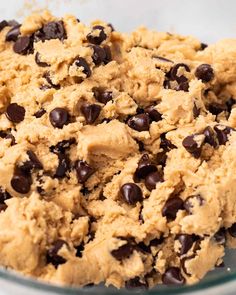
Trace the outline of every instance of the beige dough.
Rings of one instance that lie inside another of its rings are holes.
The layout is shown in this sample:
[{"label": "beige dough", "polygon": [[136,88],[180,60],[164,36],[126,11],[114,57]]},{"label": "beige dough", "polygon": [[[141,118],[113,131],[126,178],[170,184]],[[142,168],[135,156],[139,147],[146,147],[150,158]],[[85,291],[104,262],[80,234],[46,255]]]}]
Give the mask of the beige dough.
[{"label": "beige dough", "polygon": [[[236,247],[236,131],[236,110],[234,106],[236,95],[236,40],[223,40],[205,48],[195,37],[150,31],[142,27],[130,34],[123,34],[113,30],[108,24],[98,20],[88,27],[69,14],[60,20],[46,12],[29,16],[20,27],[20,33],[13,42],[5,40],[12,28],[8,25],[3,26],[0,35],[0,206],[0,264],[29,276],[56,284],[83,286],[102,283],[120,288],[125,287],[152,287],[162,283],[191,284],[200,280],[211,270],[222,263],[226,247]],[[56,125],[60,114],[51,115],[56,108],[63,108],[69,117],[62,126]],[[11,106],[15,103],[24,108],[25,115],[16,122],[20,110]],[[155,171],[159,178],[150,189],[150,173]],[[24,50],[23,40],[30,42]],[[206,127],[210,127],[212,134],[207,134]],[[42,116],[34,114],[43,109]],[[37,158],[32,161],[32,152]],[[124,190],[127,183],[132,185]]]}]

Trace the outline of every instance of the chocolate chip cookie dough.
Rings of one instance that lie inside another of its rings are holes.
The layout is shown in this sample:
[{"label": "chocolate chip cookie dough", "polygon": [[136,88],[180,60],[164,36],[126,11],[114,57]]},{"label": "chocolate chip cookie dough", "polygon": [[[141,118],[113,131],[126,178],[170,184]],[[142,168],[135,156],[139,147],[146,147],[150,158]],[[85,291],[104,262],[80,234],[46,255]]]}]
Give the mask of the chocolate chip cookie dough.
[{"label": "chocolate chip cookie dough", "polygon": [[225,247],[236,247],[236,99],[236,40],[224,40],[209,46],[201,44],[196,38],[150,31],[143,27],[130,34],[120,34],[109,24],[95,20],[90,26],[86,26],[73,16],[68,15],[61,19],[56,18],[48,12],[30,15],[21,25],[14,21],[1,21],[0,26],[0,253],[0,264],[23,274],[53,283],[81,286],[103,283],[108,286],[152,288],[158,284],[192,284],[204,277],[208,271],[222,264]]}]

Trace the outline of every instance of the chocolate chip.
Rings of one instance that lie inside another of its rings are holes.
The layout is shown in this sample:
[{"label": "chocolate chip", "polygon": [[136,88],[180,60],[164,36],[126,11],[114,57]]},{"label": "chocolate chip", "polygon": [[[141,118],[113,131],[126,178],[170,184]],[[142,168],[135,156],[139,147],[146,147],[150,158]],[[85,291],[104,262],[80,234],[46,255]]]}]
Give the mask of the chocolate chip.
[{"label": "chocolate chip", "polygon": [[76,257],[80,257],[81,258],[83,254],[84,249],[84,245],[82,242],[80,245],[76,247]]},{"label": "chocolate chip", "polygon": [[104,27],[100,25],[95,25],[97,26],[93,26],[92,30],[87,36],[87,40],[88,42],[96,45],[100,45],[105,39],[106,41],[107,36],[105,32],[104,31]]},{"label": "chocolate chip", "polygon": [[161,148],[165,151],[167,152],[173,149],[177,148],[170,140],[166,138],[166,133],[162,133],[164,134],[161,134],[160,139],[161,139],[160,148]]},{"label": "chocolate chip", "polygon": [[178,73],[181,68],[183,68],[185,71],[190,72],[190,68],[185,64],[183,63],[179,63],[175,65],[171,68],[171,69],[169,74],[171,79],[174,80],[176,80],[179,84],[187,81],[188,79],[183,75],[181,74],[179,77]]},{"label": "chocolate chip", "polygon": [[162,280],[163,284],[168,285],[183,285],[185,282],[185,278],[182,276],[181,271],[178,267],[169,267],[162,276]]},{"label": "chocolate chip", "polygon": [[113,32],[115,31],[114,26],[110,23],[108,23],[107,26],[110,27],[112,33]]},{"label": "chocolate chip", "polygon": [[128,120],[128,126],[133,129],[140,132],[143,131],[148,131],[150,126],[150,119],[148,115],[146,114],[139,114],[132,117]]},{"label": "chocolate chip", "polygon": [[149,245],[147,245],[143,242],[140,242],[135,248],[136,250],[145,254],[147,253],[151,254],[151,250]]},{"label": "chocolate chip", "polygon": [[81,67],[82,68],[82,72],[87,76],[85,77],[90,77],[92,73],[90,68],[86,60],[82,57],[78,57],[74,62],[74,63],[77,67]]},{"label": "chocolate chip", "polygon": [[164,90],[165,89],[171,89],[171,87],[170,80],[167,78],[166,77],[163,83]]},{"label": "chocolate chip", "polygon": [[15,53],[24,55],[28,54],[32,52],[33,45],[32,40],[30,37],[31,36],[21,36],[23,37],[19,37],[15,43],[14,42],[13,49]]},{"label": "chocolate chip", "polygon": [[8,119],[9,120],[14,123],[19,123],[24,120],[25,115],[25,111],[24,107],[21,106],[16,103],[13,103],[9,104],[6,110],[6,116]]},{"label": "chocolate chip", "polygon": [[104,45],[103,48],[105,52],[105,55],[104,64],[107,64],[112,61],[112,55],[110,47],[108,45]]},{"label": "chocolate chip", "polygon": [[234,131],[234,129],[228,126],[221,125],[218,125],[214,126],[214,129],[217,135],[217,140],[218,138],[219,145],[225,145],[228,140],[228,136],[230,135],[231,131]]},{"label": "chocolate chip", "polygon": [[161,152],[157,153],[156,158],[157,164],[162,166],[163,168],[166,164],[167,156],[166,151]]},{"label": "chocolate chip", "polygon": [[231,113],[232,107],[235,105],[236,101],[234,98],[231,98],[227,100],[226,103],[227,109],[229,113]]},{"label": "chocolate chip", "polygon": [[103,89],[103,88],[102,88],[97,87],[93,88],[93,91],[95,99],[99,102],[105,104],[109,101],[112,100],[113,96],[112,95],[112,91],[108,91]]},{"label": "chocolate chip", "polygon": [[68,247],[68,245],[64,240],[60,239],[59,239],[53,243],[51,247],[47,252],[47,263],[51,263],[56,267],[61,264],[64,264],[66,262],[65,258],[64,258],[57,253],[61,250],[61,248],[64,246]]},{"label": "chocolate chip", "polygon": [[183,270],[183,272],[189,276],[191,276],[191,273],[188,272],[185,265],[186,261],[193,259],[196,255],[194,254],[192,255],[187,257],[181,258],[180,262],[182,270]]},{"label": "chocolate chip", "polygon": [[143,196],[141,188],[137,185],[133,183],[127,183],[123,185],[122,186],[120,189],[120,193],[122,197],[123,200],[130,205],[134,205],[138,202],[140,202],[143,200]]},{"label": "chocolate chip", "polygon": [[161,56],[155,56],[157,55],[153,56],[153,58],[157,59],[161,60],[160,61],[173,63],[173,61],[169,59],[165,58]]},{"label": "chocolate chip", "polygon": [[228,227],[228,231],[231,236],[235,238],[236,238],[236,223],[234,223],[229,229]]},{"label": "chocolate chip", "polygon": [[12,41],[16,42],[20,34],[20,28],[21,26],[19,25],[17,25],[15,26],[9,30],[9,31],[6,35],[6,39],[4,39],[8,42]]},{"label": "chocolate chip", "polygon": [[195,102],[194,101],[193,111],[193,115],[195,119],[200,115],[200,108],[197,108],[197,106]]},{"label": "chocolate chip", "polygon": [[135,288],[142,289],[148,289],[148,284],[146,280],[145,280],[140,281],[142,280],[138,277],[135,277],[135,278],[129,280],[125,282],[125,287],[128,289],[137,289]]},{"label": "chocolate chip", "polygon": [[209,126],[205,128],[203,132],[204,136],[205,134],[205,138],[204,142],[209,144],[210,145],[215,148],[217,147],[217,142],[216,135],[212,128]]},{"label": "chocolate chip", "polygon": [[93,49],[93,53],[92,58],[95,65],[98,66],[102,64],[106,59],[106,53],[104,49],[104,48],[101,47],[97,45],[92,45],[91,48]]},{"label": "chocolate chip", "polygon": [[217,115],[224,111],[227,111],[227,106],[222,104],[216,103],[211,103],[208,107],[208,109],[213,115]]},{"label": "chocolate chip", "polygon": [[54,177],[57,178],[62,178],[66,176],[66,172],[70,169],[70,161],[68,157],[67,156],[67,155],[59,153],[58,155],[57,153],[58,157],[58,166],[55,173]]},{"label": "chocolate chip", "polygon": [[156,110],[154,105],[152,105],[146,108],[145,109],[145,114],[146,112],[149,116],[152,122],[153,121],[158,122],[158,121],[162,120],[162,115]]},{"label": "chocolate chip", "polygon": [[13,176],[11,180],[11,185],[13,189],[17,192],[21,194],[25,194],[29,193],[31,187],[32,181],[31,176],[29,175],[25,175],[20,169],[16,169]]},{"label": "chocolate chip", "polygon": [[35,61],[38,66],[42,67],[46,67],[51,66],[45,62],[40,61],[40,54],[37,52],[35,55]]},{"label": "chocolate chip", "polygon": [[221,228],[215,233],[214,238],[217,243],[221,245],[225,245],[226,241],[226,232],[225,228]]},{"label": "chocolate chip", "polygon": [[83,104],[80,109],[85,118],[87,124],[91,124],[95,122],[97,118],[98,118],[101,111],[101,106],[96,104]]},{"label": "chocolate chip", "polygon": [[11,198],[13,197],[5,190],[4,191],[2,187],[0,187],[0,204],[5,204],[5,201]]},{"label": "chocolate chip", "polygon": [[208,45],[204,43],[201,43],[200,46],[200,50],[203,50],[208,47]]},{"label": "chocolate chip", "polygon": [[202,82],[206,83],[211,81],[214,77],[214,72],[212,67],[208,64],[203,64],[199,66],[198,66],[195,72],[195,75],[197,78],[202,80]]},{"label": "chocolate chip", "polygon": [[122,260],[128,258],[133,253],[134,247],[133,243],[128,239],[121,237],[118,238],[127,242],[125,244],[121,246],[117,249],[111,251],[111,255],[116,259],[121,261]]},{"label": "chocolate chip", "polygon": [[31,169],[43,169],[43,165],[42,164],[39,160],[35,153],[31,150],[29,150],[26,152],[29,158],[29,160],[30,164],[29,164],[31,167]]},{"label": "chocolate chip", "polygon": [[42,41],[44,42],[45,40],[58,39],[62,41],[63,40],[67,38],[66,33],[63,22],[61,21],[54,22],[54,21],[46,24],[39,30],[36,33],[35,31],[34,37],[36,42],[38,41]]},{"label": "chocolate chip", "polygon": [[8,26],[14,27],[18,25],[20,25],[19,22],[13,19],[14,20],[10,20],[6,23],[8,23]]},{"label": "chocolate chip", "polygon": [[163,174],[158,171],[154,171],[156,172],[153,172],[147,175],[147,177],[145,179],[145,185],[148,190],[151,191],[156,188],[156,184],[159,182],[163,182]]},{"label": "chocolate chip", "polygon": [[174,90],[179,91],[183,91],[188,92],[189,88],[189,84],[188,81],[187,81],[180,83],[176,86]]},{"label": "chocolate chip", "polygon": [[50,146],[50,152],[57,153],[55,154],[61,153],[65,153],[66,149],[69,149],[71,145],[76,143],[76,142],[75,138],[71,138],[67,140],[63,140],[57,143],[56,145]]},{"label": "chocolate chip", "polygon": [[43,116],[46,112],[46,110],[42,108],[41,109],[37,111],[34,115],[36,118],[39,118]]},{"label": "chocolate chip", "polygon": [[4,20],[0,22],[0,31],[1,31],[6,27],[9,25],[7,21],[5,20]]},{"label": "chocolate chip", "polygon": [[45,72],[43,76],[50,85],[52,87],[50,87],[47,85],[40,86],[42,87],[39,89],[43,90],[53,88],[57,90],[61,89],[60,88],[60,85],[58,84],[54,84],[51,79],[50,74],[50,72],[46,71],[48,72]]},{"label": "chocolate chip", "polygon": [[157,167],[150,161],[148,154],[143,154],[141,158],[138,163],[138,166],[135,172],[135,177],[139,178],[140,179],[145,179],[146,176],[152,172],[153,172],[157,171]]},{"label": "chocolate chip", "polygon": [[167,200],[163,208],[162,209],[162,216],[167,218],[168,221],[174,220],[176,217],[178,210],[182,210],[183,209],[183,205],[184,203],[182,199],[178,197],[172,197]]},{"label": "chocolate chip", "polygon": [[182,255],[186,254],[191,248],[192,247],[195,240],[194,236],[192,235],[184,234],[182,234],[178,236],[178,241],[179,241],[181,245],[180,252],[179,254]]},{"label": "chocolate chip", "polygon": [[78,182],[81,183],[85,183],[91,175],[95,172],[93,168],[89,166],[87,162],[79,160],[75,163],[75,167],[77,175]]},{"label": "chocolate chip", "polygon": [[63,128],[64,125],[68,123],[69,119],[69,114],[67,110],[63,108],[59,108],[59,107],[54,109],[50,112],[49,117],[50,121],[53,127],[59,128]]},{"label": "chocolate chip", "polygon": [[204,204],[204,200],[199,194],[197,195],[193,195],[188,197],[184,202],[183,206],[186,211],[191,215],[193,213],[192,210],[194,206],[194,203],[196,203],[200,206],[202,206]]},{"label": "chocolate chip", "polygon": [[194,135],[187,136],[183,141],[182,144],[187,151],[193,156],[197,159],[201,156],[202,146],[204,142],[204,137],[203,139],[200,143],[196,141],[195,137],[199,135],[195,134],[192,134]]},{"label": "chocolate chip", "polygon": [[16,143],[15,137],[12,135],[10,131],[2,134],[0,134],[0,138],[1,137],[5,139],[10,139],[11,141],[11,146],[15,145]]}]

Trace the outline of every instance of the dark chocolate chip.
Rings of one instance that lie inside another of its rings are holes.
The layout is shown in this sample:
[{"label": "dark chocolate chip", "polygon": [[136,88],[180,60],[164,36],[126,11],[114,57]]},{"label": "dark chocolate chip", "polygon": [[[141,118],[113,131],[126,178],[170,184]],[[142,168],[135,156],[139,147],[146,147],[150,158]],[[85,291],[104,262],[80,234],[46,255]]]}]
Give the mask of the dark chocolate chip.
[{"label": "dark chocolate chip", "polygon": [[166,165],[167,157],[166,151],[162,151],[162,152],[157,153],[156,158],[157,164],[162,166],[163,167]]},{"label": "dark chocolate chip", "polygon": [[188,257],[181,258],[180,262],[182,270],[183,270],[183,272],[189,276],[191,276],[191,273],[188,272],[186,268],[186,264],[185,266],[186,261],[193,259],[195,256],[195,254],[192,255]]},{"label": "dark chocolate chip", "polygon": [[5,113],[7,118],[12,122],[17,123],[19,123],[24,120],[25,115],[25,111],[24,107],[21,106],[16,103],[11,103],[7,108]]},{"label": "dark chocolate chip", "polygon": [[110,23],[108,23],[107,26],[111,28],[111,32],[114,32],[115,31],[114,26]]},{"label": "dark chocolate chip", "polygon": [[62,178],[66,176],[66,172],[70,169],[70,161],[68,157],[67,156],[67,155],[59,153],[58,155],[57,153],[58,157],[58,166],[55,173],[54,177],[57,178]]},{"label": "dark chocolate chip", "polygon": [[177,148],[170,140],[166,138],[166,133],[162,133],[164,134],[161,134],[160,139],[161,139],[160,148],[161,148],[166,152],[167,152],[173,149]]},{"label": "dark chocolate chip", "polygon": [[0,22],[0,31],[2,31],[5,27],[9,26],[8,22],[5,20],[4,20]]},{"label": "dark chocolate chip", "polygon": [[194,195],[190,196],[185,200],[183,205],[185,210],[191,215],[193,213],[192,210],[194,206],[194,204],[197,200],[198,205],[201,206],[204,204],[204,199],[198,194],[199,195]]},{"label": "dark chocolate chip", "polygon": [[47,263],[51,263],[56,267],[61,264],[64,264],[66,261],[67,260],[58,254],[58,253],[61,249],[64,246],[68,247],[68,245],[64,240],[60,239],[59,239],[53,243],[51,247],[47,252]]},{"label": "dark chocolate chip", "polygon": [[195,119],[200,115],[200,107],[199,109],[194,101],[193,111],[193,115]]},{"label": "dark chocolate chip", "polygon": [[153,172],[157,171],[157,167],[150,161],[148,154],[143,154],[141,158],[138,163],[138,166],[135,172],[135,177],[139,178],[140,179],[145,179],[146,176],[152,172]]},{"label": "dark chocolate chip", "polygon": [[127,242],[125,244],[121,246],[117,249],[111,251],[111,255],[116,259],[121,261],[122,260],[128,258],[133,253],[134,247],[133,242],[128,239],[120,237],[118,238]]},{"label": "dark chocolate chip", "polygon": [[21,194],[25,194],[29,193],[31,187],[32,181],[32,180],[30,175],[25,175],[21,170],[17,169],[16,170],[11,180],[11,185],[13,189],[17,192]]},{"label": "dark chocolate chip", "polygon": [[42,164],[39,160],[35,153],[31,150],[29,150],[28,149],[27,154],[29,158],[29,161],[32,168],[30,169],[43,169],[43,165]]},{"label": "dark chocolate chip", "polygon": [[107,64],[112,61],[112,55],[110,47],[108,45],[104,45],[103,48],[105,52],[105,55],[104,64]]},{"label": "dark chocolate chip", "polygon": [[5,190],[4,191],[2,187],[0,187],[0,204],[5,204],[5,201],[11,198],[13,197]]},{"label": "dark chocolate chip", "polygon": [[126,289],[146,289],[144,290],[148,289],[148,284],[146,280],[142,280],[141,282],[141,279],[139,277],[135,277],[135,278],[129,280],[125,282],[125,285]]},{"label": "dark chocolate chip", "polygon": [[46,110],[42,108],[38,110],[34,115],[36,118],[39,118],[43,116],[46,112]]},{"label": "dark chocolate chip", "polygon": [[145,185],[148,190],[151,191],[156,188],[156,184],[159,182],[163,182],[163,174],[161,172],[157,171],[156,171],[154,172],[153,172],[147,175],[147,177],[145,179]]},{"label": "dark chocolate chip", "polygon": [[[105,39],[106,41],[107,36],[104,30],[104,27],[100,25],[95,25],[97,26],[93,26],[92,30],[87,36],[87,40],[88,42],[96,45],[100,45]],[[97,35],[97,31],[99,32]]]},{"label": "dark chocolate chip", "polygon": [[217,135],[217,140],[218,138],[219,145],[225,145],[228,140],[228,136],[230,135],[231,131],[234,131],[234,129],[228,126],[221,125],[218,125],[214,126],[214,129]]},{"label": "dark chocolate chip", "polygon": [[91,48],[93,49],[93,53],[92,58],[95,65],[98,66],[102,64],[106,59],[106,53],[104,49],[104,48],[101,47],[97,45],[92,45]]},{"label": "dark chocolate chip", "polygon": [[224,111],[227,111],[227,106],[222,104],[216,103],[211,103],[208,107],[208,109],[213,115],[217,115]]},{"label": "dark chocolate chip", "polygon": [[205,134],[205,138],[204,142],[209,144],[210,145],[215,148],[217,147],[217,142],[216,135],[212,128],[209,126],[205,128],[203,132],[204,136]]},{"label": "dark chocolate chip", "polygon": [[77,67],[81,67],[82,68],[82,72],[87,76],[85,77],[90,77],[92,73],[90,68],[86,60],[82,57],[78,57],[74,62],[74,63]]},{"label": "dark chocolate chip", "polygon": [[122,197],[123,200],[130,205],[134,205],[138,202],[140,202],[143,200],[143,196],[142,191],[140,187],[134,183],[127,183],[123,185],[122,186],[120,189],[120,193]]},{"label": "dark chocolate chip", "polygon": [[79,160],[75,163],[75,167],[77,175],[78,182],[81,183],[85,183],[91,175],[95,172],[93,168],[89,166],[87,162]]},{"label": "dark chocolate chip", "polygon": [[185,282],[185,278],[182,276],[181,271],[178,267],[169,267],[162,276],[162,280],[163,284],[168,285],[183,285]]},{"label": "dark chocolate chip", "polygon": [[108,91],[103,89],[103,88],[102,88],[97,87],[93,88],[93,91],[95,99],[99,102],[105,104],[109,101],[112,100],[113,96],[112,95],[112,91]]},{"label": "dark chocolate chip", "polygon": [[208,47],[208,45],[204,43],[201,43],[200,46],[200,50],[203,50]]},{"label": "dark chocolate chip", "polygon": [[195,139],[196,136],[199,136],[195,134],[188,136],[183,140],[182,144],[187,151],[193,156],[197,159],[201,156],[202,146],[204,142],[203,140],[199,146],[199,144]]},{"label": "dark chocolate chip", "polygon": [[234,98],[231,98],[227,100],[226,103],[227,109],[229,113],[231,113],[232,107],[235,105],[236,101]]},{"label": "dark chocolate chip", "polygon": [[66,33],[63,22],[61,21],[54,22],[54,21],[46,24],[39,30],[34,34],[35,41],[42,41],[44,42],[46,40],[56,39],[63,40],[67,38]]},{"label": "dark chocolate chip", "polygon": [[221,228],[215,233],[214,238],[217,243],[221,245],[225,245],[226,241],[226,232],[225,228]]},{"label": "dark chocolate chip", "polygon": [[184,81],[186,82],[179,83],[175,88],[176,91],[183,91],[188,92],[189,88],[189,84],[188,81]]},{"label": "dark chocolate chip", "polygon": [[50,112],[49,117],[50,121],[53,127],[59,128],[63,128],[64,125],[68,123],[69,119],[69,115],[68,111],[64,108],[59,108],[59,107],[54,109]]},{"label": "dark chocolate chip", "polygon": [[152,105],[146,108],[145,109],[145,114],[146,112],[149,116],[152,122],[153,121],[158,122],[158,121],[162,120],[162,115],[156,110],[154,105]]},{"label": "dark chocolate chip", "polygon": [[21,24],[17,21],[13,19],[14,20],[10,20],[6,23],[8,23],[8,26],[14,27],[19,25]]},{"label": "dark chocolate chip", "polygon": [[13,49],[15,53],[24,55],[28,54],[32,52],[33,45],[32,40],[30,36],[21,36],[23,37],[19,37],[15,43],[14,42]]},{"label": "dark chocolate chip", "polygon": [[57,90],[61,89],[60,88],[60,85],[59,84],[55,84],[53,83],[51,78],[50,76],[50,72],[46,71],[48,72],[45,72],[43,76],[50,85],[52,87],[50,87],[47,85],[40,86],[42,87],[39,89],[44,90],[48,89],[53,88]]},{"label": "dark chocolate chip", "polygon": [[66,149],[69,149],[71,145],[76,143],[76,142],[75,138],[71,138],[67,140],[63,140],[57,143],[56,145],[50,146],[50,152],[57,153],[55,154],[61,153],[65,153]]},{"label": "dark chocolate chip", "polygon": [[180,75],[179,77],[178,72],[180,68],[184,68],[185,71],[190,72],[190,68],[185,64],[183,63],[179,63],[175,65],[171,68],[170,73],[170,77],[172,80],[176,80],[179,84],[187,81],[188,80],[184,75]]},{"label": "dark chocolate chip", "polygon": [[128,120],[128,126],[133,129],[140,132],[143,131],[148,131],[150,126],[150,119],[148,115],[146,114],[139,114],[132,117]]},{"label": "dark chocolate chip", "polygon": [[9,42],[9,41],[13,41],[16,42],[20,34],[20,25],[17,25],[15,26],[9,30],[10,31],[6,34],[6,38],[5,40]]},{"label": "dark chocolate chip", "polygon": [[144,242],[140,242],[135,248],[136,250],[141,252],[145,254],[146,253],[147,253],[151,254],[151,250],[149,245],[146,245]]},{"label": "dark chocolate chip", "polygon": [[80,257],[81,258],[83,254],[84,249],[84,245],[82,242],[80,245],[76,247],[76,257]]},{"label": "dark chocolate chip", "polygon": [[163,208],[162,209],[162,216],[167,218],[168,221],[174,220],[176,217],[178,210],[182,210],[183,209],[183,205],[184,203],[182,199],[178,197],[172,197],[167,200]]},{"label": "dark chocolate chip", "polygon": [[101,111],[101,106],[96,104],[83,104],[80,109],[85,118],[87,124],[93,124],[99,116],[99,115]]},{"label": "dark chocolate chip", "polygon": [[181,245],[180,252],[179,254],[182,255],[186,254],[191,248],[192,247],[195,240],[194,236],[192,235],[184,234],[182,234],[178,236],[178,241],[179,241]]},{"label": "dark chocolate chip", "polygon": [[165,89],[171,89],[171,87],[170,80],[167,78],[166,77],[163,83],[164,90]]},{"label": "dark chocolate chip", "polygon": [[234,223],[229,229],[228,227],[228,231],[231,236],[235,238],[236,238],[236,223]]},{"label": "dark chocolate chip", "polygon": [[51,66],[45,62],[40,61],[40,54],[37,52],[35,55],[35,61],[38,66],[42,67],[46,67]]},{"label": "dark chocolate chip", "polygon": [[202,82],[206,83],[211,81],[214,77],[214,72],[212,67],[210,66],[212,65],[207,64],[203,64],[199,66],[198,66],[195,72],[195,75],[197,78],[202,80]]}]

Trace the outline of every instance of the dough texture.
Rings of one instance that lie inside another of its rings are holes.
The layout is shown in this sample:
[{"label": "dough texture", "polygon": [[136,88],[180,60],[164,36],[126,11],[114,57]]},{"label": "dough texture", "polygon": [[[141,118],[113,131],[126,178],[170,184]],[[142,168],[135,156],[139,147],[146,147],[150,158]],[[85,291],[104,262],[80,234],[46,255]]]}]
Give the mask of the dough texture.
[{"label": "dough texture", "polygon": [[0,221],[0,264],[40,280],[62,285],[84,286],[103,283],[107,286],[151,288],[159,284],[191,284],[199,281],[211,270],[222,264],[226,247],[236,247],[236,99],[236,39],[227,39],[206,47],[193,37],[152,31],[142,27],[130,34],[119,33],[110,25],[101,21],[95,21],[88,27],[71,15],[59,19],[46,12],[39,14],[32,14],[20,25],[4,22],[0,23]]}]

